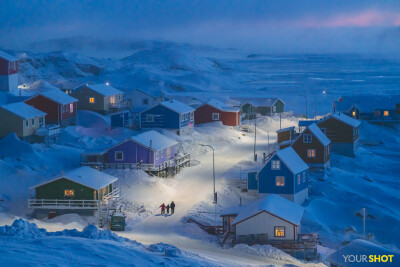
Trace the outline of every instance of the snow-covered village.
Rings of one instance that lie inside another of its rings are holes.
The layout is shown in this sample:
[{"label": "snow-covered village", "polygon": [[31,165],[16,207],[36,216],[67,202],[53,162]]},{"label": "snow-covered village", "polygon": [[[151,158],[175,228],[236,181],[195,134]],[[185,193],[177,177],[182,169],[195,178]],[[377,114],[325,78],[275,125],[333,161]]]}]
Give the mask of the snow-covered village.
[{"label": "snow-covered village", "polygon": [[0,266],[316,266],[320,267],[377,266],[400,266],[400,51],[399,47],[400,7],[398,2],[305,0],[302,7],[293,1],[103,1],[20,1],[4,0],[0,5]]}]

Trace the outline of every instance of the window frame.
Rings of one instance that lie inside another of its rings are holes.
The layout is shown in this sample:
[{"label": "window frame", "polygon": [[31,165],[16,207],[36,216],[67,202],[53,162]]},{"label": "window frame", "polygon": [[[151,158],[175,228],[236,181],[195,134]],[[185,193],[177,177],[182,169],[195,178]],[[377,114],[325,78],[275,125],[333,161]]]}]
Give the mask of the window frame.
[{"label": "window frame", "polygon": [[[310,148],[312,149],[307,149],[307,158],[316,158],[316,152],[317,152],[315,148]],[[312,156],[312,152],[310,157],[310,151],[314,151],[314,153]]]},{"label": "window frame", "polygon": [[220,119],[220,114],[218,113],[212,113],[212,120],[215,121],[219,121]]},{"label": "window frame", "polygon": [[166,151],[166,155],[168,159],[171,158],[171,147],[167,147]]},{"label": "window frame", "polygon": [[303,143],[308,143],[306,144],[312,143],[312,134],[304,134],[303,137]]},{"label": "window frame", "polygon": [[[114,153],[114,157],[115,161],[123,161],[124,159],[124,151],[115,151]],[[122,157],[120,158],[122,159],[118,159],[117,156],[118,153],[120,153]]]},{"label": "window frame", "polygon": [[271,170],[280,170],[281,168],[281,161],[279,160],[271,160]]},{"label": "window frame", "polygon": [[303,176],[302,174],[303,178],[303,183],[307,182],[306,181],[306,172],[303,172]]},{"label": "window frame", "polygon": [[384,110],[383,112],[383,116],[386,117],[390,116],[389,115],[389,111],[388,110]]},{"label": "window frame", "polygon": [[[75,197],[75,190],[73,189],[64,189],[64,197]],[[68,193],[68,194],[65,193],[69,192]]]},{"label": "window frame", "polygon": [[[286,230],[285,226],[274,226],[274,237],[278,237],[282,238],[286,237]],[[279,230],[279,229],[276,228],[280,228],[280,232],[281,231],[283,231],[283,235],[277,235],[277,230]]]},{"label": "window frame", "polygon": [[35,118],[31,119],[31,122],[32,126],[35,126]]},{"label": "window frame", "polygon": [[[145,114],[146,116],[146,122],[154,122],[155,121],[154,118],[154,114]],[[151,118],[153,119],[148,119]]]},{"label": "window frame", "polygon": [[299,174],[297,174],[297,184],[300,185],[301,183],[301,175]]},{"label": "window frame", "polygon": [[[89,97],[89,104],[95,104],[96,100],[95,102],[95,97]],[[92,102],[92,100],[93,100],[93,101]]]},{"label": "window frame", "polygon": [[25,120],[25,127],[28,128],[29,128],[29,119]]},{"label": "window frame", "polygon": [[[285,187],[285,176],[275,176],[275,186],[278,187]],[[278,182],[279,179],[279,184]]]},{"label": "window frame", "polygon": [[149,105],[149,99],[147,98],[143,98],[142,101],[142,105]]}]

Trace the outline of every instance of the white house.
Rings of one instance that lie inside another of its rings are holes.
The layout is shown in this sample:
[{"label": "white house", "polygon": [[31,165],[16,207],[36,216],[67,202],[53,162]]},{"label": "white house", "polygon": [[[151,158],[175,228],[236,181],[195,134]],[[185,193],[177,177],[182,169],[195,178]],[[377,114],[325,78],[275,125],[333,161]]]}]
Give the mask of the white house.
[{"label": "white house", "polygon": [[304,208],[280,196],[273,194],[253,202],[248,205],[241,208],[240,209],[232,224],[235,230],[236,239],[236,243],[245,243],[250,244],[254,243],[261,244],[266,244],[272,241],[296,241],[300,226],[300,222],[303,216]]}]

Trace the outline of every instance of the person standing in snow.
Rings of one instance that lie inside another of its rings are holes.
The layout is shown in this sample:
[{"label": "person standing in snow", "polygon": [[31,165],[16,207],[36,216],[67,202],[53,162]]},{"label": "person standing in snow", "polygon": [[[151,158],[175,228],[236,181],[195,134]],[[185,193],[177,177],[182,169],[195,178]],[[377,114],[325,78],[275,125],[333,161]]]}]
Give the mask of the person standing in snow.
[{"label": "person standing in snow", "polygon": [[171,210],[171,214],[174,214],[175,206],[175,204],[173,200],[170,205]]},{"label": "person standing in snow", "polygon": [[164,215],[165,213],[165,209],[166,207],[164,203],[160,206],[161,210],[161,215]]},{"label": "person standing in snow", "polygon": [[166,207],[166,213],[169,214],[170,207],[169,203]]}]

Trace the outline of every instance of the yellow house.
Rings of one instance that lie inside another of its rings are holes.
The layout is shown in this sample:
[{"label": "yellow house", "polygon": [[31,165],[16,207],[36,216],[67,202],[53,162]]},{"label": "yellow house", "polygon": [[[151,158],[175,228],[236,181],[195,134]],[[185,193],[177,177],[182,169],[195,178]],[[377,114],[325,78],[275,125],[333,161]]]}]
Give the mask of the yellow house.
[{"label": "yellow house", "polygon": [[17,102],[15,103],[8,104],[0,107],[0,137],[4,137],[12,132],[16,132],[17,136],[23,139],[32,135],[40,128],[45,126],[45,117],[47,114],[23,102]]}]

